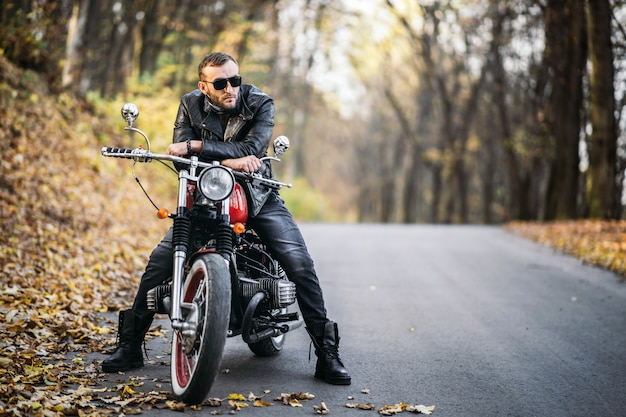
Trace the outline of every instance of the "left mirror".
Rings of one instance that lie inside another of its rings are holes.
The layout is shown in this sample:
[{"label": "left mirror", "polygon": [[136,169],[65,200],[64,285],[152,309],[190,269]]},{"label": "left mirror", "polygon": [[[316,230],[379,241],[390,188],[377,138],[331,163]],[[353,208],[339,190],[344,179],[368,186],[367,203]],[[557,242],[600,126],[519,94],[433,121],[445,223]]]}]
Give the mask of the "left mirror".
[{"label": "left mirror", "polygon": [[132,126],[134,122],[137,118],[139,114],[139,112],[138,108],[135,104],[131,103],[127,103],[122,106],[121,112],[122,116],[127,123],[129,127],[133,127]]}]

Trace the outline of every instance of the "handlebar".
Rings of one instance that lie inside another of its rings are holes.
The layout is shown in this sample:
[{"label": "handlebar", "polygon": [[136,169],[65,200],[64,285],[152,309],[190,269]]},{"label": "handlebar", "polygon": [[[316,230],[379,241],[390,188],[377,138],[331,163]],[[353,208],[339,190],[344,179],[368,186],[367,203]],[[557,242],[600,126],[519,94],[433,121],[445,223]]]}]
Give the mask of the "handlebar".
[{"label": "handlebar", "polygon": [[[192,163],[191,159],[164,154],[156,154],[142,148],[125,148],[103,147],[101,150],[101,154],[106,157],[114,157],[132,159],[138,162],[150,162],[153,160],[161,160],[179,163],[187,165],[191,165]],[[197,166],[204,168],[212,166],[212,163],[197,161]]]},{"label": "handlebar", "polygon": [[[192,159],[163,154],[156,154],[142,148],[128,148],[102,147],[101,154],[106,157],[113,157],[131,159],[137,162],[150,162],[154,160],[168,161],[191,166],[193,162]],[[245,181],[257,184],[263,184],[278,189],[282,187],[292,188],[292,184],[284,183],[263,177],[258,173],[249,173],[234,171],[228,167],[224,167],[232,171],[236,178],[240,178]],[[207,168],[214,164],[200,161],[196,161],[198,167]],[[278,159],[271,157],[266,157],[272,159]],[[266,160],[265,156],[262,160]]]}]

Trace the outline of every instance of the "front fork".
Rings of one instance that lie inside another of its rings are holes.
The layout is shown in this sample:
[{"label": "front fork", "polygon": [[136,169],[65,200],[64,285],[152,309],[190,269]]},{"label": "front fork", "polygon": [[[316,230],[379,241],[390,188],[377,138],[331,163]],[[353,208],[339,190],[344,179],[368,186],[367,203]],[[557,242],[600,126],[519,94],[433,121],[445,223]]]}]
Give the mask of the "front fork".
[{"label": "front fork", "polygon": [[192,163],[189,170],[179,170],[179,183],[177,207],[177,211],[174,221],[174,235],[173,242],[174,248],[171,293],[171,310],[170,314],[173,330],[185,332],[186,328],[182,312],[182,287],[184,282],[185,266],[190,233],[190,222],[187,212],[187,186],[189,180],[194,180],[196,176],[198,158],[192,155],[191,159]]},{"label": "front fork", "polygon": [[[179,184],[177,213],[174,219],[174,240],[173,265],[171,291],[171,310],[170,315],[173,329],[180,332],[185,336],[195,336],[198,319],[197,306],[193,303],[186,303],[182,302],[183,292],[183,285],[185,281],[185,266],[187,261],[191,224],[188,215],[187,201],[188,193],[187,186],[189,180],[197,181],[196,173],[198,160],[197,156],[191,156],[192,163],[189,172],[185,170],[179,171]],[[228,224],[230,202],[227,198],[221,205],[221,219]],[[187,310],[188,313],[184,319],[183,309]],[[224,260],[228,264],[228,257]]]}]

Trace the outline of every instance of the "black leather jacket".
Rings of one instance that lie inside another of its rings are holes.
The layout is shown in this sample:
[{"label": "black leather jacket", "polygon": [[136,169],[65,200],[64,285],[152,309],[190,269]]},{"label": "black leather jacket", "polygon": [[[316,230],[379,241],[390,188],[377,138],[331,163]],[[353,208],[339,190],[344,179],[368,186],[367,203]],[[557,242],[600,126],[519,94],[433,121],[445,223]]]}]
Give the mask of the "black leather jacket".
[{"label": "black leather jacket", "polygon": [[[188,140],[202,140],[204,146],[198,158],[203,161],[220,161],[226,159],[255,155],[260,158],[267,155],[267,151],[274,127],[274,106],[273,99],[251,84],[243,84],[240,86],[237,110],[229,117],[225,131],[222,127],[218,113],[209,105],[208,98],[198,89],[182,96],[174,126],[173,142],[180,142]],[[245,183],[244,189],[252,203],[252,215],[256,215],[266,200],[271,191],[263,186],[254,186]],[[264,177],[272,178],[271,165],[267,161],[260,170]]]}]

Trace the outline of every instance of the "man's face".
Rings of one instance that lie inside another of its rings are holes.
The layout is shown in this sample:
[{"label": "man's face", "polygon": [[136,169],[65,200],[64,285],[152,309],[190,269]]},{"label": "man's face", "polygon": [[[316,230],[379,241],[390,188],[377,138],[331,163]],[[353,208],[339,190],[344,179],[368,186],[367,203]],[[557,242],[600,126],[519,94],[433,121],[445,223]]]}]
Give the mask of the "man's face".
[{"label": "man's face", "polygon": [[216,80],[218,88],[220,83],[223,84],[220,80],[224,80],[238,75],[238,65],[232,61],[228,61],[223,65],[218,67],[208,66],[204,67],[198,86],[203,93],[208,96],[213,103],[218,106],[225,109],[232,109],[236,107],[239,90],[239,86],[233,87],[230,82],[226,82],[226,87],[222,89],[216,89],[215,84]]}]

